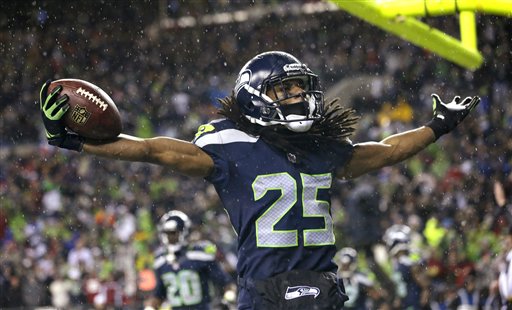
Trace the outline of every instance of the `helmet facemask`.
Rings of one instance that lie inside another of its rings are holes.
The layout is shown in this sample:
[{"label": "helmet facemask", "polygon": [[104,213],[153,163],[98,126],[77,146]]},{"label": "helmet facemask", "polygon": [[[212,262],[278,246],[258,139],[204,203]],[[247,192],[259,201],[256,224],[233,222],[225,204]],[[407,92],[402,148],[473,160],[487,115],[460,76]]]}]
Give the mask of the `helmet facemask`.
[{"label": "helmet facemask", "polygon": [[395,256],[400,253],[404,251],[409,251],[411,238],[410,236],[411,232],[411,228],[406,225],[399,224],[395,224],[386,230],[383,238],[389,251],[390,255]]},{"label": "helmet facemask", "polygon": [[[261,92],[261,97],[268,101],[267,105],[261,108],[262,121],[272,124],[282,124],[290,130],[296,132],[304,132],[310,129],[314,121],[321,117],[323,108],[323,95],[321,91],[317,91],[317,77],[311,74],[305,74],[296,76],[278,77],[264,82]],[[297,93],[297,89],[302,90]],[[271,95],[275,100],[270,97]]]},{"label": "helmet facemask", "polygon": [[251,123],[263,126],[282,125],[293,132],[305,132],[310,129],[314,121],[320,119],[323,114],[323,93],[320,89],[317,75],[313,74],[308,67],[289,54],[278,52],[268,52],[256,57],[243,68],[237,80],[234,92],[242,113]]},{"label": "helmet facemask", "polygon": [[189,232],[190,222],[187,216],[182,213],[178,211],[171,211],[162,218],[160,222],[158,227],[159,237],[162,243],[167,249],[170,254],[173,254],[182,249],[186,244],[187,237]]},{"label": "helmet facemask", "polygon": [[173,253],[179,251],[182,247],[186,245],[184,233],[179,231],[180,230],[164,230],[160,232],[160,237],[163,244],[165,245],[169,252]]}]

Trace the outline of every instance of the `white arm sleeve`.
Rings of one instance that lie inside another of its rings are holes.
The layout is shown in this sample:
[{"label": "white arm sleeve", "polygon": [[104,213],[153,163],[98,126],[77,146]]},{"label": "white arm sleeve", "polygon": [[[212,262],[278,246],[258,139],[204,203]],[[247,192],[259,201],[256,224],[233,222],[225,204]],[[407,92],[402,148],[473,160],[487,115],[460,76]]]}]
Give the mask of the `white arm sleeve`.
[{"label": "white arm sleeve", "polygon": [[506,259],[506,266],[500,272],[498,280],[500,294],[504,299],[508,300],[512,299],[512,251],[507,254]]}]

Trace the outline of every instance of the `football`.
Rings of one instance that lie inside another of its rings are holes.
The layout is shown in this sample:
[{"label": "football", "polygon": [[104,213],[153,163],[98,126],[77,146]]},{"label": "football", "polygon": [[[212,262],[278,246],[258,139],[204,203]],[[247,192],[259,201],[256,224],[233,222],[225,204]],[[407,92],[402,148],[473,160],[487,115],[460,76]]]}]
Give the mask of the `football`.
[{"label": "football", "polygon": [[121,117],[118,108],[108,94],[99,87],[87,81],[76,79],[60,79],[51,82],[48,92],[49,93],[60,84],[63,88],[59,96],[66,95],[69,97],[68,103],[70,107],[64,116],[64,123],[68,129],[84,137],[94,139],[108,139],[116,137],[121,133],[122,129]]}]

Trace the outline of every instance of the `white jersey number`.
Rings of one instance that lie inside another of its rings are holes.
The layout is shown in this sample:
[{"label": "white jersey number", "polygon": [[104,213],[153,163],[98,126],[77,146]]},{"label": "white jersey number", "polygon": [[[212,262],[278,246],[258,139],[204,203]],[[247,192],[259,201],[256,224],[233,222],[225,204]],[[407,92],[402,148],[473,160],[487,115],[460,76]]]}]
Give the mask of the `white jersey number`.
[{"label": "white jersey number", "polygon": [[200,281],[200,277],[198,273],[192,270],[182,270],[176,273],[169,272],[162,275],[162,279],[167,288],[167,299],[173,307],[196,305],[202,301],[202,296],[203,294]]}]

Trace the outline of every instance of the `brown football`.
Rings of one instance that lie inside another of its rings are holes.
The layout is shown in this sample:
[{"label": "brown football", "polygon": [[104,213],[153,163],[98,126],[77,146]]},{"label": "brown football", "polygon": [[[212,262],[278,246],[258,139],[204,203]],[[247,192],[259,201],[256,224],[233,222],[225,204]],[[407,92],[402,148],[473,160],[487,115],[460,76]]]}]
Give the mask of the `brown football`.
[{"label": "brown football", "polygon": [[113,101],[108,94],[99,87],[89,82],[78,79],[61,79],[51,82],[48,92],[49,94],[56,86],[61,85],[63,88],[59,96],[67,94],[69,98],[68,102],[70,107],[64,116],[64,123],[67,128],[81,136],[93,139],[108,139],[116,137],[121,133],[122,129],[121,117],[118,109]]}]

